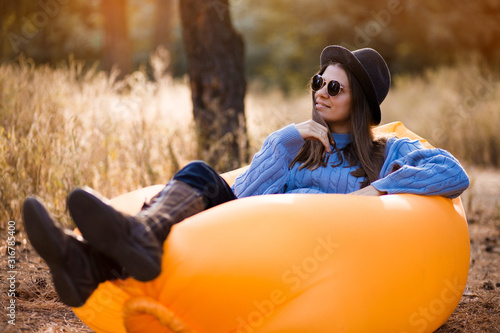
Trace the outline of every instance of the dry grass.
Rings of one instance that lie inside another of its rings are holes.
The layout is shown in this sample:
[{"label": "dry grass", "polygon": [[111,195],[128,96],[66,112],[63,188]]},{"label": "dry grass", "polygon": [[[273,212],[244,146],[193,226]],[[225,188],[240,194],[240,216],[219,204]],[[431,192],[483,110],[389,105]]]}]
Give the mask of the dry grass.
[{"label": "dry grass", "polygon": [[383,122],[399,120],[414,131],[428,139],[433,145],[449,150],[463,162],[476,165],[500,167],[500,111],[500,82],[488,68],[482,67],[479,61],[472,59],[458,65],[429,70],[421,76],[399,76],[394,79],[394,86],[383,106]]},{"label": "dry grass", "polygon": [[[51,212],[65,225],[71,225],[66,213],[65,199],[69,190],[78,185],[89,185],[110,197],[147,185],[166,182],[179,167],[195,158],[190,92],[185,82],[178,82],[160,74],[166,63],[159,52],[152,60],[156,82],[148,81],[145,71],[139,71],[121,81],[94,69],[83,70],[83,64],[72,60],[55,68],[37,67],[29,60],[21,60],[19,64],[0,64],[0,241],[0,251],[4,253],[7,221],[21,221],[20,207],[25,196],[35,194],[43,198]],[[491,169],[468,168],[473,184],[463,197],[470,224],[472,252],[471,270],[466,292],[453,316],[438,332],[500,332],[500,274],[498,264],[500,253],[500,172],[491,168],[500,165],[500,109],[500,84],[473,60],[466,65],[432,70],[421,77],[404,76],[395,78],[395,85],[383,107],[383,122],[401,120],[411,129],[429,139],[432,144],[449,150],[468,165],[487,166]],[[25,238],[21,223],[17,223],[19,244],[17,248],[19,277],[17,287],[18,325],[15,329],[1,322],[0,331],[25,332],[89,332],[68,307],[57,301],[46,266],[36,255]],[[269,133],[289,123],[307,120],[310,114],[311,101],[308,92],[288,97],[277,91],[263,93],[251,86],[246,102],[248,129],[252,153],[258,150]],[[5,271],[2,267],[0,285],[5,290]],[[3,291],[0,300],[3,309],[8,299]]]},{"label": "dry grass", "polygon": [[30,61],[22,60],[20,65],[0,64],[0,170],[0,186],[2,197],[0,204],[0,219],[4,228],[7,220],[20,220],[20,208],[24,196],[34,194],[43,197],[55,214],[63,219],[66,193],[77,185],[85,184],[97,188],[106,195],[113,196],[146,185],[166,182],[179,165],[194,158],[194,148],[191,134],[190,93],[185,84],[173,82],[169,77],[162,77],[156,85],[148,80],[144,72],[136,72],[123,81],[115,81],[115,75],[108,76],[95,70],[83,71],[83,65],[73,61],[54,69],[43,66],[36,69]]}]

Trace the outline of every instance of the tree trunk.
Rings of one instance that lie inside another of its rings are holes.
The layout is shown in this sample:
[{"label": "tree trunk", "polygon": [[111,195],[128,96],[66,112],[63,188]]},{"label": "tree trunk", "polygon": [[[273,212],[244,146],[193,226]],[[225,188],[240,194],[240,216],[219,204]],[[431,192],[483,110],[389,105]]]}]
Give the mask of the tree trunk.
[{"label": "tree trunk", "polygon": [[162,46],[169,51],[171,42],[171,33],[173,24],[173,20],[175,16],[175,7],[172,0],[157,0],[156,16],[154,37],[155,41],[155,47]]},{"label": "tree trunk", "polygon": [[[171,62],[170,60],[172,37],[173,22],[176,14],[175,12],[176,6],[173,5],[173,0],[156,0],[156,5],[154,35],[154,45],[157,55],[161,55],[163,62],[164,62],[160,68],[155,68],[152,62],[155,78],[161,77],[166,72],[171,72]],[[155,71],[160,70],[160,73]]]},{"label": "tree trunk", "polygon": [[116,64],[120,70],[120,77],[132,71],[131,48],[128,36],[126,6],[126,0],[101,0],[101,8],[104,19],[104,32],[105,36],[104,41],[103,64],[105,69],[110,70]]},{"label": "tree trunk", "polygon": [[244,112],[244,100],[246,85],[244,74],[244,47],[242,38],[233,28],[230,18],[228,0],[207,1],[203,0],[180,0],[180,8],[184,42],[188,60],[193,109],[198,141],[198,156],[214,167],[217,171],[221,172],[233,169],[248,161],[248,140],[246,134],[246,124]]}]

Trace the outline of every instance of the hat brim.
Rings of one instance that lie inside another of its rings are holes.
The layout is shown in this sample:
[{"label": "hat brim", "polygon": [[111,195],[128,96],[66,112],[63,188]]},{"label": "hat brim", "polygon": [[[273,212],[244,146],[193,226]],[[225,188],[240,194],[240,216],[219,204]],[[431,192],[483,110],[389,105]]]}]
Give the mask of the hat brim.
[{"label": "hat brim", "polygon": [[375,125],[378,125],[381,121],[381,112],[376,91],[371,79],[368,73],[364,67],[352,52],[341,46],[334,45],[326,47],[322,52],[320,59],[321,68],[331,62],[337,62],[343,65],[356,77],[362,88],[366,96],[372,112],[372,119]]}]

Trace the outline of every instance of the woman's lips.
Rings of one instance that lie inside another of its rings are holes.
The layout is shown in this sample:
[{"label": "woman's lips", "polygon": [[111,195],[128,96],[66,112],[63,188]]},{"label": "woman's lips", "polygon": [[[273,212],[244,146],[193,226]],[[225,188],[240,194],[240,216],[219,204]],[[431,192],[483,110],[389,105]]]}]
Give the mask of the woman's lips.
[{"label": "woman's lips", "polygon": [[321,103],[322,102],[316,102],[316,109],[324,109],[328,108],[329,109],[330,107],[326,105]]}]

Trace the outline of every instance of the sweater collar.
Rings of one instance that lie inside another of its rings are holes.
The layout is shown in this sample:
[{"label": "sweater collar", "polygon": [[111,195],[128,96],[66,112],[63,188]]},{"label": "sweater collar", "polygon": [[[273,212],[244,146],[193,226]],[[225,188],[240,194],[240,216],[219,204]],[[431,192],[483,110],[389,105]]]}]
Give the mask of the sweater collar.
[{"label": "sweater collar", "polygon": [[345,147],[350,143],[352,142],[352,136],[350,133],[344,134],[331,133],[333,138],[335,141],[338,148],[341,149]]}]

